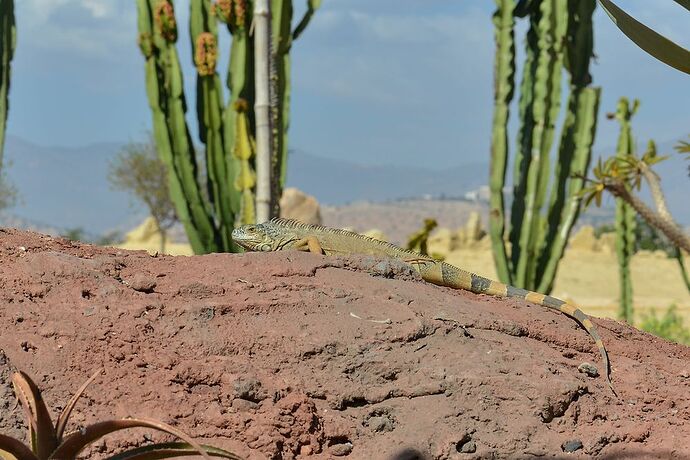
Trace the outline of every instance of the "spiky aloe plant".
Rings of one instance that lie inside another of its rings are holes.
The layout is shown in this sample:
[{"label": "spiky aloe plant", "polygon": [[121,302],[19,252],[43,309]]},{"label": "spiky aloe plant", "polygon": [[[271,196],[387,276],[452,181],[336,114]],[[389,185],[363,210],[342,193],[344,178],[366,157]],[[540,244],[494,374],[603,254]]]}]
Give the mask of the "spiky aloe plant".
[{"label": "spiky aloe plant", "polygon": [[2,171],[4,143],[9,103],[9,94],[11,63],[16,45],[16,30],[14,8],[14,0],[0,0],[0,174]]},{"label": "spiky aloe plant", "polygon": [[175,436],[184,442],[160,443],[135,448],[112,456],[106,460],[153,460],[195,455],[199,455],[208,460],[213,456],[235,460],[242,460],[239,456],[225,450],[211,446],[200,445],[185,433],[163,422],[147,418],[127,418],[110,420],[96,423],[66,434],[65,431],[71,414],[78,400],[92,381],[102,372],[99,368],[77,391],[65,406],[55,423],[51,419],[49,411],[37,386],[28,375],[22,372],[16,372],[11,376],[15,394],[24,411],[28,426],[30,443],[29,447],[15,438],[0,434],[0,458],[7,460],[75,460],[80,453],[91,444],[111,433],[132,428],[148,428]]},{"label": "spiky aloe plant", "polygon": [[[495,102],[493,126],[490,184],[490,231],[496,268],[502,282],[541,292],[550,291],[571,230],[577,218],[580,207],[579,191],[583,188],[583,180],[574,176],[583,175],[588,169],[594,137],[600,90],[590,86],[589,63],[593,55],[593,33],[591,19],[596,4],[594,0],[546,0],[517,3],[513,0],[496,0],[497,8],[494,18],[496,47],[495,70]],[[528,17],[530,24],[527,34],[525,56],[518,109],[520,122],[516,149],[509,237],[511,249],[507,251],[506,242],[505,207],[503,193],[509,156],[507,127],[514,90],[515,56],[514,17]],[[560,112],[561,82],[565,69],[569,77],[569,94],[565,118],[561,132],[556,165],[551,180],[550,153],[556,133],[556,121]]]},{"label": "spiky aloe plant", "polygon": [[[198,167],[192,141],[185,118],[186,108],[182,74],[175,46],[177,26],[172,2],[168,0],[137,0],[140,48],[146,60],[147,93],[153,116],[154,132],[159,153],[169,167],[171,195],[195,253],[238,251],[230,237],[232,227],[239,222],[241,211],[250,208],[242,204],[248,194],[234,186],[243,170],[239,159],[233,154],[237,141],[238,114],[235,103],[239,99],[244,99],[250,108],[254,107],[254,57],[253,38],[250,34],[252,0],[190,0],[190,33],[197,76],[197,116],[200,140],[205,147],[206,191],[199,186]],[[320,2],[313,0],[308,1],[308,10],[293,33],[291,28],[292,0],[272,0],[272,39],[276,65],[271,77],[275,86],[274,131],[276,149],[272,157],[273,177],[281,178],[271,191],[280,197],[285,178],[289,100],[289,51],[294,38],[304,30]],[[223,23],[232,37],[226,83],[228,94],[224,93],[216,67],[218,52],[218,21]],[[254,113],[249,108],[246,112],[246,124],[252,137],[255,129]],[[253,168],[253,159],[248,164]]]}]

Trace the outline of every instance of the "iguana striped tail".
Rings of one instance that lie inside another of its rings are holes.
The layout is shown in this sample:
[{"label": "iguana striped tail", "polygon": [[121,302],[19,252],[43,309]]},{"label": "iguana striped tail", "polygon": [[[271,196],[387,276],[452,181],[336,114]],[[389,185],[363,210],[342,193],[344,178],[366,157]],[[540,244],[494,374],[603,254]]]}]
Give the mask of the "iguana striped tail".
[{"label": "iguana striped tail", "polygon": [[521,299],[558,311],[577,321],[588,333],[594,340],[604,363],[606,380],[612,391],[616,394],[610,378],[610,364],[607,351],[602,340],[589,317],[577,307],[554,297],[507,285],[442,262],[441,267],[441,277],[435,276],[430,273],[421,272],[423,278],[428,281],[443,286],[467,290],[474,293]]}]

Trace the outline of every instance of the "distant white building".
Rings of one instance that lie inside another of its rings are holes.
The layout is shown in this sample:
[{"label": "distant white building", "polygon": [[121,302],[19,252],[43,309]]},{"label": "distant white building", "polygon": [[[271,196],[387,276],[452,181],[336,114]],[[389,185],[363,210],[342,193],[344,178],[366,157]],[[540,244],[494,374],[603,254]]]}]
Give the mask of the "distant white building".
[{"label": "distant white building", "polygon": [[476,189],[469,191],[464,194],[464,198],[469,201],[478,202],[488,202],[490,197],[490,190],[488,185],[482,185]]}]

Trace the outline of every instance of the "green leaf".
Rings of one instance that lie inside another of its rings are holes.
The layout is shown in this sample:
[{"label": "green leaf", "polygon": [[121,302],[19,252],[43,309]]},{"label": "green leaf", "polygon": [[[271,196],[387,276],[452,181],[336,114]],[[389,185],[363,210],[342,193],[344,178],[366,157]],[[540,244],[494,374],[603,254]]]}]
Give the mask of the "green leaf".
[{"label": "green leaf", "polygon": [[48,410],[45,404],[38,388],[28,375],[20,371],[12,374],[12,382],[15,394],[23,407],[28,424],[32,450],[41,459],[47,459],[57,446],[57,440],[54,427]]},{"label": "green leaf", "polygon": [[1,434],[0,435],[0,459],[9,460],[40,460],[36,456],[25,444],[14,438]]},{"label": "green leaf", "polygon": [[71,413],[76,403],[88,386],[95,378],[101,374],[102,369],[98,369],[77,391],[68,402],[58,418],[55,431],[58,442],[60,442],[64,433],[65,428]]},{"label": "green leaf", "polygon": [[181,431],[163,422],[157,420],[145,418],[125,418],[127,419],[112,420],[96,423],[81,429],[68,435],[63,442],[52,454],[48,459],[52,460],[71,459],[76,457],[81,451],[91,443],[110,433],[131,428],[149,428],[171,434],[181,439],[193,447],[207,460],[211,460],[210,456],[204,452],[201,446],[188,435]]},{"label": "green leaf", "polygon": [[[170,443],[162,443],[144,446],[127,451],[110,457],[105,460],[155,460],[186,456],[198,455],[198,451],[186,443],[172,442]],[[233,460],[242,460],[242,458],[230,452],[216,447],[205,445],[200,445],[210,456],[225,458]]]},{"label": "green leaf", "polygon": [[[598,0],[601,5],[616,25],[625,35],[642,49],[657,59],[687,74],[690,74],[690,52],[641,23],[616,6],[611,0]],[[687,8],[688,0],[675,0],[680,4]]]},{"label": "green leaf", "polygon": [[690,0],[675,0],[677,3],[685,8],[690,11]]}]

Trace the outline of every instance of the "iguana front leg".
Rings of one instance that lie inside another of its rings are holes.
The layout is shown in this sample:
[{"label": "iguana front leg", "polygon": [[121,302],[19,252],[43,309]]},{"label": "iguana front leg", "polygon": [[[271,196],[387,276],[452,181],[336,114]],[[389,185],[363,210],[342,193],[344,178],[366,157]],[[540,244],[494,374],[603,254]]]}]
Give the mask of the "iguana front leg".
[{"label": "iguana front leg", "polygon": [[323,249],[320,243],[317,238],[313,236],[310,236],[299,240],[294,243],[294,249],[311,253],[323,255],[324,253]]}]

